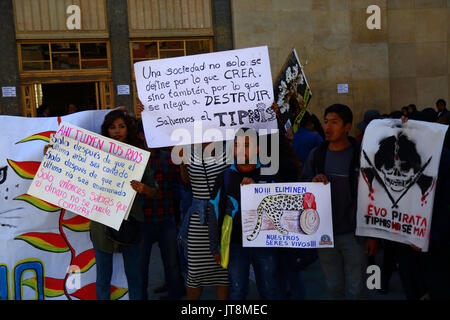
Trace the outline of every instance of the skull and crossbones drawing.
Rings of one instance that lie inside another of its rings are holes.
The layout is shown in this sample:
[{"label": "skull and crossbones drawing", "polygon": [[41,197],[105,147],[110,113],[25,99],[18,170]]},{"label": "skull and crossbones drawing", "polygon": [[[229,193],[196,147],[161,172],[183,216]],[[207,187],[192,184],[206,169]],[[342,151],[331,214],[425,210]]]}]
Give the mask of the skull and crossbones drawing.
[{"label": "skull and crossbones drawing", "polygon": [[363,155],[368,163],[369,167],[362,167],[361,172],[365,177],[371,191],[374,178],[382,185],[393,203],[393,207],[396,207],[398,202],[408,191],[416,183],[420,188],[423,196],[432,184],[433,178],[423,174],[424,169],[426,168],[431,160],[431,157],[423,164],[415,143],[408,138],[403,132],[390,136],[383,139],[379,142],[379,148],[374,157],[374,165],[369,159],[363,149]]}]

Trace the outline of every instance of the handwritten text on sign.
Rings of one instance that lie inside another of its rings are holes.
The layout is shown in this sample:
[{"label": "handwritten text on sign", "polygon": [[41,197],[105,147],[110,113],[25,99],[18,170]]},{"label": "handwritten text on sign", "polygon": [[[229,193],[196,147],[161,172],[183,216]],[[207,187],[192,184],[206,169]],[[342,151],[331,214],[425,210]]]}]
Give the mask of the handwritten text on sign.
[{"label": "handwritten text on sign", "polygon": [[[179,141],[175,141],[171,136],[173,131],[180,128],[186,129],[190,132],[193,139],[190,143],[209,142],[213,139],[193,134],[195,121],[201,123],[204,131],[210,128],[218,128],[224,132],[228,129],[237,129],[244,126],[259,129],[277,129],[276,116],[271,106],[273,99],[273,92],[269,58],[267,46],[251,48],[157,60],[139,62],[134,65],[138,95],[145,108],[142,115],[147,142],[150,147],[160,147],[177,145]],[[222,141],[227,139],[224,133]]]},{"label": "handwritten text on sign", "polygon": [[[28,193],[31,195],[90,219],[118,229],[124,217],[129,212],[136,193],[131,187],[129,181],[134,180],[141,180],[148,158],[148,152],[133,147],[127,148],[122,144],[79,128],[76,137],[84,139],[79,135],[83,134],[85,138],[90,137],[88,144],[57,134],[52,136],[50,141],[53,147],[48,150],[29,189]],[[110,151],[125,155],[130,148],[136,152],[128,152],[130,160],[118,157],[110,153],[104,152],[100,148],[109,148],[105,145],[109,145]],[[122,152],[118,151],[120,146]]]}]

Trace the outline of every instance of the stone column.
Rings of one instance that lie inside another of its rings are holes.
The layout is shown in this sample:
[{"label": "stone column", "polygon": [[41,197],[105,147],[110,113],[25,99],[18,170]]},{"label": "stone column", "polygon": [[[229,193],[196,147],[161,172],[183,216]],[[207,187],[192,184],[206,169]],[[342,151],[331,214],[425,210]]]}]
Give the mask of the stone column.
[{"label": "stone column", "polygon": [[[125,106],[131,111],[133,111],[133,100],[132,77],[131,62],[129,44],[128,12],[127,5],[127,1],[121,0],[106,0],[110,40],[112,76],[113,80],[114,98],[114,104],[117,106]],[[117,88],[118,85],[128,85],[130,89],[130,95],[118,95]]]},{"label": "stone column", "polygon": [[[12,115],[22,115],[21,100],[21,91],[18,64],[17,49],[16,45],[15,32],[14,14],[12,0],[4,0],[0,2],[0,21],[2,21],[2,29],[0,32],[0,40],[2,51],[0,61],[0,107],[2,110],[3,114]],[[1,91],[2,87],[16,87],[16,97],[3,97]]]},{"label": "stone column", "polygon": [[231,5],[230,0],[212,0],[212,16],[214,32],[214,51],[219,51],[230,50],[234,48],[232,30],[231,9]]}]

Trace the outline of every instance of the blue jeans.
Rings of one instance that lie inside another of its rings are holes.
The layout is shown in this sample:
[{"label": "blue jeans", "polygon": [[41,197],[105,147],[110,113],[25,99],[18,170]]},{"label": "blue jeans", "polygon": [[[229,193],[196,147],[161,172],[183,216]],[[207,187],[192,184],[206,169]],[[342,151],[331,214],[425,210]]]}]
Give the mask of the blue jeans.
[{"label": "blue jeans", "polygon": [[318,255],[327,283],[331,299],[345,299],[347,290],[351,298],[356,299],[364,298],[364,277],[367,265],[367,258],[363,244],[359,242],[353,233],[348,233],[334,236],[334,248],[322,248],[318,250]]},{"label": "blue jeans", "polygon": [[291,249],[287,248],[278,250],[279,260],[279,272],[280,290],[283,300],[291,299],[292,300],[305,300],[305,288],[302,276],[298,266],[293,263],[293,252],[289,251]]},{"label": "blue jeans", "polygon": [[257,289],[262,300],[275,300],[279,299],[278,291],[279,291],[277,280],[277,251],[273,248],[244,248],[239,244],[231,243],[228,269],[229,279],[231,284],[230,291],[230,300],[245,300],[248,293],[250,264],[252,263],[255,273]]},{"label": "blue jeans", "polygon": [[180,208],[179,206],[180,212],[180,221],[183,221],[184,216],[185,216],[192,204],[192,201],[193,195],[191,190],[190,187],[183,185],[185,184],[180,184],[179,188],[180,198]]},{"label": "blue jeans", "polygon": [[[142,280],[140,268],[140,248],[139,244],[131,246],[121,246],[120,248],[122,252],[126,277],[127,278],[128,286],[129,300],[142,300]],[[111,280],[113,269],[113,254],[102,251],[94,245],[95,256],[96,260],[96,272],[97,276],[96,283],[96,290],[97,300],[111,300]]]},{"label": "blue jeans", "polygon": [[143,235],[141,241],[142,267],[141,265],[143,284],[143,294],[144,300],[147,300],[148,277],[149,271],[149,265],[152,249],[152,245],[156,242],[158,242],[164,267],[165,277],[168,289],[168,293],[169,299],[180,299],[182,295],[184,286],[182,277],[181,276],[181,269],[179,264],[177,248],[177,236],[178,232],[174,218],[173,217],[159,223],[149,222],[143,223]]}]

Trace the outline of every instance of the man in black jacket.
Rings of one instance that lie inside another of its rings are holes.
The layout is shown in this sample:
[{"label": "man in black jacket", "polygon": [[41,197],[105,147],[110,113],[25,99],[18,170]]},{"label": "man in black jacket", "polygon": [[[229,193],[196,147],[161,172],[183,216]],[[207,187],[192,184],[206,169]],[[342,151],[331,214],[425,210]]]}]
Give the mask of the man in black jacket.
[{"label": "man in black jacket", "polygon": [[325,109],[324,120],[324,128],[326,140],[311,152],[305,165],[302,180],[316,182],[331,183],[332,212],[334,243],[334,248],[324,248],[318,250],[320,262],[326,278],[332,299],[345,299],[347,290],[352,298],[362,298],[364,290],[364,275],[368,256],[374,255],[378,249],[378,240],[355,237],[357,200],[357,186],[359,166],[360,147],[354,138],[347,136],[351,129],[353,117],[351,110],[345,105],[335,104]]}]

